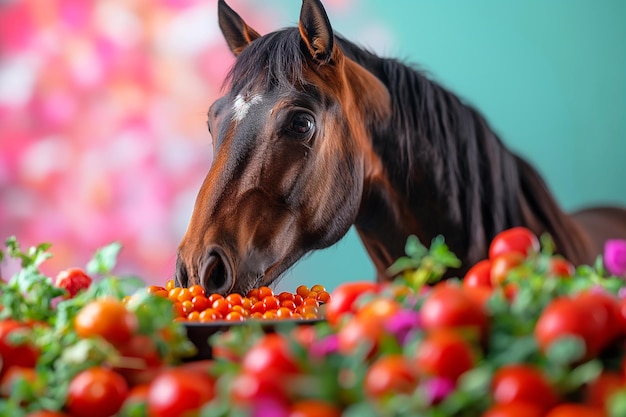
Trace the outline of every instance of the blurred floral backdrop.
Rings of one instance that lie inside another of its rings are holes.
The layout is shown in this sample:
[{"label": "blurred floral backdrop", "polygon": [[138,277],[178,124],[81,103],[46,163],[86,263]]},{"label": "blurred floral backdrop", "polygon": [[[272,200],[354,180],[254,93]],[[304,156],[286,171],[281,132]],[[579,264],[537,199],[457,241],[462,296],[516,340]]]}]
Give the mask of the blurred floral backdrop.
[{"label": "blurred floral backdrop", "polygon": [[[113,241],[120,241],[123,245],[118,271],[138,274],[150,282],[163,282],[173,271],[176,247],[186,228],[197,191],[211,163],[211,140],[205,125],[207,108],[219,94],[224,76],[233,61],[217,25],[217,0],[0,0],[0,239],[16,234],[23,247],[51,241],[54,256],[43,269],[50,274],[69,266],[84,266],[95,249]],[[283,25],[281,8],[261,8],[256,1],[234,1],[228,2],[262,33]],[[340,14],[350,4],[349,0],[325,0],[329,12]]]},{"label": "blurred floral backdrop", "polygon": [[[15,234],[24,246],[51,241],[55,257],[45,264],[50,274],[69,266],[84,266],[95,249],[116,240],[124,244],[117,272],[138,274],[150,282],[161,283],[173,273],[176,248],[186,229],[197,191],[211,163],[211,139],[206,128],[206,111],[219,94],[224,76],[233,61],[217,25],[217,0],[0,0],[0,240]],[[626,204],[626,140],[626,48],[622,47],[626,34],[626,2],[618,0],[568,0],[505,2],[496,0],[448,1],[323,0],[335,31],[380,54],[418,63],[428,74],[480,109],[507,145],[529,159],[542,174],[560,202],[569,210],[593,204]],[[294,290],[296,283],[322,284],[331,289],[342,280],[373,279],[373,267],[353,229],[339,244],[306,258],[288,272],[279,286]],[[227,0],[261,34],[297,22],[301,0]],[[0,265],[6,276],[12,265]]]}]

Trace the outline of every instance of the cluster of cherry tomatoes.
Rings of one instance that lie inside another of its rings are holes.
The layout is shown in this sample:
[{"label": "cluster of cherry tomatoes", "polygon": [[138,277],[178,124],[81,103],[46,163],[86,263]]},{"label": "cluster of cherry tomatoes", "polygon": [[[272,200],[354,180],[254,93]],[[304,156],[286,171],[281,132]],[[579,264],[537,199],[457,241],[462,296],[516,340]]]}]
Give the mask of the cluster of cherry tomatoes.
[{"label": "cluster of cherry tomatoes", "polygon": [[232,322],[244,321],[248,319],[273,320],[291,319],[296,320],[314,320],[322,317],[321,307],[330,301],[331,296],[321,284],[314,285],[310,288],[305,285],[298,286],[295,293],[283,292],[276,294],[271,288],[264,286],[250,290],[245,296],[237,293],[232,293],[225,296],[216,293],[206,294],[205,290],[199,285],[193,285],[188,288],[176,287],[174,280],[167,280],[165,287],[155,285],[148,287],[147,292],[171,300],[174,306],[176,321],[199,322],[213,322],[222,320]]},{"label": "cluster of cherry tomatoes", "polygon": [[[256,288],[244,296],[207,294],[198,286],[178,288],[169,280],[164,287],[152,286],[137,299],[96,298],[77,310],[70,323],[80,342],[104,339],[117,353],[87,365],[69,379],[67,395],[58,411],[15,411],[17,417],[102,417],[134,415],[160,417],[203,413],[209,410],[224,410],[223,416],[254,415],[259,406],[273,416],[298,417],[357,415],[396,415],[510,417],[602,417],[624,415],[613,404],[626,403],[626,300],[617,294],[625,283],[593,272],[589,276],[559,256],[541,252],[539,241],[527,228],[513,228],[498,235],[492,242],[488,257],[469,270],[462,281],[453,280],[416,288],[401,279],[386,283],[352,282],[341,284],[330,294],[320,285],[298,287],[295,292],[274,294],[269,287]],[[232,326],[212,339],[213,359],[182,364],[168,361],[162,349],[175,344],[173,330],[182,327],[174,321],[240,321],[248,319],[324,319],[268,332],[254,326]],[[29,332],[32,325],[12,320],[0,321],[0,416],[3,397],[13,397],[19,379],[32,382],[32,398],[49,393],[50,382],[35,368],[48,345],[11,344],[9,334]],[[156,317],[143,309],[150,305],[167,307],[168,317],[166,327],[145,328]],[[61,281],[69,293],[88,281],[74,273]]]}]

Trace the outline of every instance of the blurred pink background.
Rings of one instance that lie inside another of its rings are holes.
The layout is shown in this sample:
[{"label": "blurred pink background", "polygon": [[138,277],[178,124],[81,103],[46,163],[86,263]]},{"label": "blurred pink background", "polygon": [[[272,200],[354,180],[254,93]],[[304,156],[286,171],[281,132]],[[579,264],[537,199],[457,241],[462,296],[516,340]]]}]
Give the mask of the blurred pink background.
[{"label": "blurred pink background", "polygon": [[[0,2],[0,240],[15,234],[23,247],[45,242],[52,243],[53,258],[45,263],[43,270],[50,275],[70,266],[84,266],[96,249],[113,241],[120,241],[124,246],[116,272],[138,274],[149,283],[163,283],[173,273],[176,247],[186,228],[197,192],[211,162],[211,140],[206,127],[206,113],[211,102],[217,98],[225,75],[233,60],[217,26],[217,0],[11,0]],[[284,26],[280,9],[256,6],[256,1],[232,0],[230,4],[261,33]],[[328,10],[339,13],[350,0],[325,0]]]}]

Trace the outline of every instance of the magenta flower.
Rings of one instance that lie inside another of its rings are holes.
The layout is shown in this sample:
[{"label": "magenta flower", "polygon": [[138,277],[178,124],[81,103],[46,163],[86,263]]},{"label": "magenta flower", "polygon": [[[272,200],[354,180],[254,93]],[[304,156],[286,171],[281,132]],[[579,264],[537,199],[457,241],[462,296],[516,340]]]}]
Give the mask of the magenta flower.
[{"label": "magenta flower", "polygon": [[429,404],[436,404],[444,400],[447,396],[451,394],[455,388],[455,383],[451,380],[447,378],[439,377],[435,377],[430,379],[423,382],[422,385],[426,399]]},{"label": "magenta flower", "polygon": [[421,327],[421,321],[419,313],[415,311],[403,309],[394,314],[394,315],[385,321],[385,330],[395,336],[399,343],[403,345],[408,341],[409,337],[413,331]]},{"label": "magenta flower", "polygon": [[323,358],[333,353],[337,352],[339,344],[338,337],[336,334],[331,334],[319,340],[314,341],[310,347],[309,350],[310,355],[315,358]]},{"label": "magenta flower", "polygon": [[613,275],[626,277],[626,240],[616,239],[609,240],[605,243],[604,258],[605,265],[609,273]]},{"label": "magenta flower", "polygon": [[253,414],[252,412],[253,417],[287,417],[290,415],[288,406],[280,399],[271,397],[263,397],[256,400],[254,405]]}]

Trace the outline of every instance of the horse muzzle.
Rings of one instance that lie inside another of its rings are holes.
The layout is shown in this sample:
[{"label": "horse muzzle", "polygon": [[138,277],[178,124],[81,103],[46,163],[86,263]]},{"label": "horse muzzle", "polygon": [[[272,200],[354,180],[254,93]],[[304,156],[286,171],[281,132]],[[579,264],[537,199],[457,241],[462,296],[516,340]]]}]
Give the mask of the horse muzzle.
[{"label": "horse muzzle", "polygon": [[[176,268],[175,282],[178,286],[187,287],[191,285],[198,284],[202,286],[207,294],[212,293],[226,294],[232,291],[235,281],[233,267],[224,249],[218,246],[214,246],[205,252],[205,254],[198,262],[196,267],[186,265],[179,252]],[[190,267],[197,272],[189,276]]]}]

